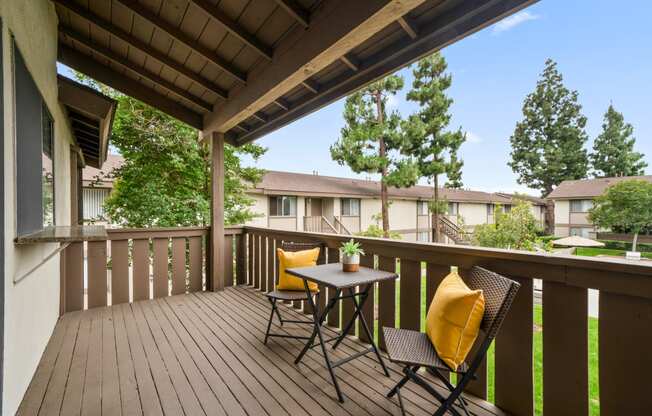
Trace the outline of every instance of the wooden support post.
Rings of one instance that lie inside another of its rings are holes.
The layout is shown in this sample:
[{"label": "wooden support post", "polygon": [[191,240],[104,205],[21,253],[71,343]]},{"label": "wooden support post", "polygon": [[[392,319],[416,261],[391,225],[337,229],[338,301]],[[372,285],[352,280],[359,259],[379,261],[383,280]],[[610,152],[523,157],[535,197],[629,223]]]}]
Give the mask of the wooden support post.
[{"label": "wooden support post", "polygon": [[224,133],[211,132],[211,156],[212,160],[211,175],[211,220],[210,243],[211,269],[210,278],[212,282],[211,286],[213,291],[219,291],[223,289],[224,285],[223,277],[225,272],[225,265],[224,261],[225,257],[224,218]]}]

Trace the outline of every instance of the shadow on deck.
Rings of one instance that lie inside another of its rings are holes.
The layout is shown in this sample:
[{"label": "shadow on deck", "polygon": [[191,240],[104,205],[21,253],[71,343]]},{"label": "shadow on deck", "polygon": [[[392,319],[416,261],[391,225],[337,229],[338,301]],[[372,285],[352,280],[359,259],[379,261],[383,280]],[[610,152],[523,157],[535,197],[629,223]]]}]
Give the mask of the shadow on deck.
[{"label": "shadow on deck", "polygon": [[[388,399],[384,396],[402,374],[398,366],[390,365],[391,379],[384,376],[378,363],[367,356],[336,369],[346,402],[339,404],[318,348],[311,350],[299,366],[292,363],[303,344],[295,340],[271,339],[266,347],[262,342],[270,308],[261,292],[246,287],[232,287],[218,293],[202,292],[64,314],[58,323],[19,410],[20,415],[92,414],[179,415],[399,415],[396,399]],[[427,395],[414,385],[402,389],[407,412],[412,415],[431,415],[437,408]],[[486,402],[470,396],[472,415],[503,415],[501,411]],[[336,357],[364,349],[364,343],[350,338],[335,353]],[[309,329],[286,326],[275,330],[306,334]],[[299,316],[299,312],[282,305],[283,314]]]}]

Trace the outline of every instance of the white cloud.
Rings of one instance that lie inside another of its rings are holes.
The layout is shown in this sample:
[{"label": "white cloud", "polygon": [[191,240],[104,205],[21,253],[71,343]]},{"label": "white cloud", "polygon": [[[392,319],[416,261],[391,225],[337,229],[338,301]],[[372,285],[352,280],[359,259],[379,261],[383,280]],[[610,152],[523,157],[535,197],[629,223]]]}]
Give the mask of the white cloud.
[{"label": "white cloud", "polygon": [[521,11],[502,20],[497,23],[493,26],[493,33],[495,34],[507,31],[519,25],[528,21],[538,20],[541,16],[528,12],[530,11]]},{"label": "white cloud", "polygon": [[480,143],[484,140],[480,136],[470,131],[466,131],[466,142],[474,144]]}]

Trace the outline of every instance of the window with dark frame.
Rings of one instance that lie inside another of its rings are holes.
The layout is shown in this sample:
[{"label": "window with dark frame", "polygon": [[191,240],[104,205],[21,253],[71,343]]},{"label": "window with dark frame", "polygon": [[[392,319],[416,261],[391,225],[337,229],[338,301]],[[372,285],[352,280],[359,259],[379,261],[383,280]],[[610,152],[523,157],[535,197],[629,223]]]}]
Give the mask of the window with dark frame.
[{"label": "window with dark frame", "polygon": [[570,203],[570,212],[583,213],[588,212],[593,206],[593,200],[587,199],[585,200],[571,200]]},{"label": "window with dark frame", "polygon": [[428,205],[428,201],[417,201],[417,207],[418,215],[428,215],[428,210],[429,212]]},{"label": "window with dark frame", "polygon": [[53,119],[36,84],[33,79],[17,46],[13,41],[12,46],[14,71],[15,109],[16,187],[16,235],[21,236],[42,230],[46,226],[55,225],[56,200],[55,193],[55,163],[54,126]]},{"label": "window with dark frame", "polygon": [[360,200],[352,198],[341,198],[341,216],[360,216]]},{"label": "window with dark frame", "polygon": [[296,197],[292,196],[271,196],[270,199],[270,216],[295,217],[296,215]]}]

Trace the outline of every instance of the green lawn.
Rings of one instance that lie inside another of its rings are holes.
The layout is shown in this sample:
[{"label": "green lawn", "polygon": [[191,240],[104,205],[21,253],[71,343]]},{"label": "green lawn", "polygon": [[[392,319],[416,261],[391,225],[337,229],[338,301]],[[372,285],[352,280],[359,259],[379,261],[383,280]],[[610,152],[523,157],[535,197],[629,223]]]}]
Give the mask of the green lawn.
[{"label": "green lawn", "polygon": [[[625,251],[623,250],[608,249],[602,248],[597,248],[577,247],[574,255],[583,256],[597,256],[601,255],[616,256],[625,257]],[[652,259],[652,252],[641,252],[641,256],[645,258]]]},{"label": "green lawn", "polygon": [[[534,305],[533,351],[535,410],[535,414],[539,416],[543,414],[543,407],[542,403],[543,397],[543,321],[541,305]],[[589,397],[590,415],[600,415],[599,402],[598,361],[598,319],[589,317]],[[494,346],[492,345],[488,352],[487,358],[488,380],[488,400],[494,403],[494,376],[495,372],[494,355]],[[425,318],[427,307],[425,298],[426,288],[425,268],[421,284],[421,330],[425,332]],[[400,287],[397,280],[396,305],[400,305]],[[400,312],[397,306],[396,325],[400,326]],[[378,320],[374,323],[376,338],[378,333]],[[375,303],[378,304],[377,292]]]}]

